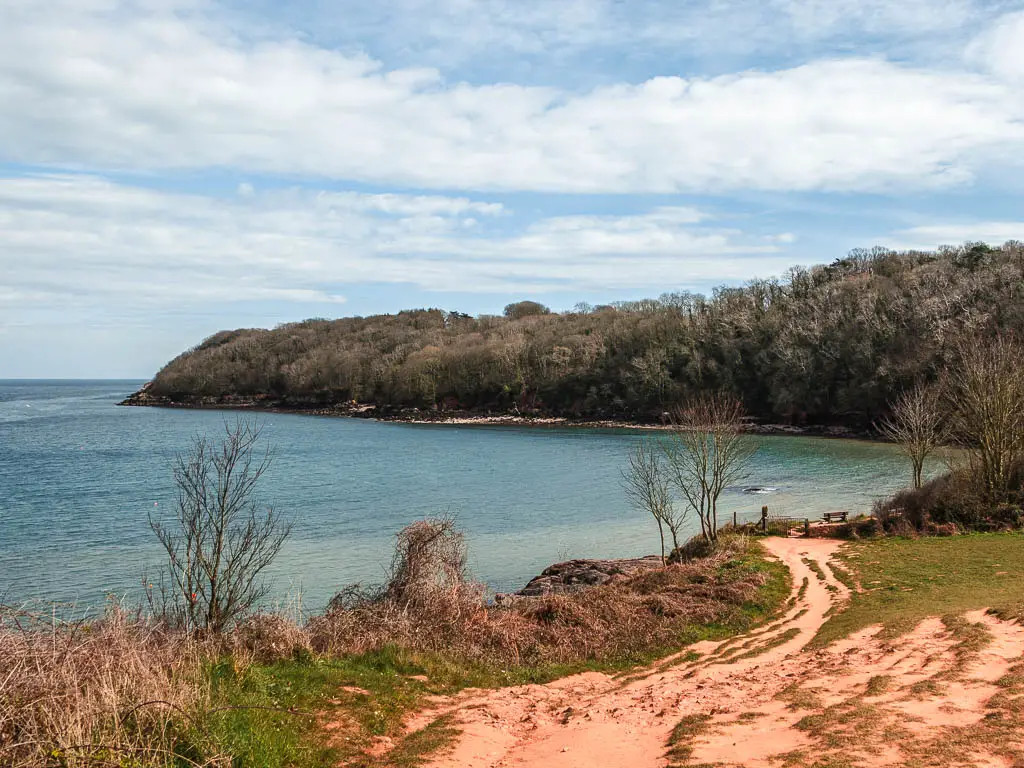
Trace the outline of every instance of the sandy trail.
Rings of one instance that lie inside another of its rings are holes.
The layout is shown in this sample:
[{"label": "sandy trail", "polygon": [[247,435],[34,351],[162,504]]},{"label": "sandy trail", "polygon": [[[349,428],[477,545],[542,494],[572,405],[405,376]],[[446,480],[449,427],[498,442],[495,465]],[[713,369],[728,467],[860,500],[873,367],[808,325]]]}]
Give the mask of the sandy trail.
[{"label": "sandy trail", "polygon": [[925,621],[911,634],[889,643],[875,637],[879,628],[872,628],[824,649],[805,649],[832,608],[847,599],[847,590],[826,565],[841,543],[823,539],[768,539],[766,547],[792,570],[795,591],[786,614],[766,627],[728,641],[702,643],[688,649],[702,654],[695,662],[682,654],[623,677],[588,672],[544,685],[520,686],[491,691],[469,691],[437,703],[408,724],[411,733],[443,715],[451,715],[462,733],[453,747],[430,763],[431,768],[635,768],[669,766],[846,766],[959,765],[1024,766],[1024,739],[1019,737],[1024,701],[1024,628],[977,613],[948,626],[938,619]]}]

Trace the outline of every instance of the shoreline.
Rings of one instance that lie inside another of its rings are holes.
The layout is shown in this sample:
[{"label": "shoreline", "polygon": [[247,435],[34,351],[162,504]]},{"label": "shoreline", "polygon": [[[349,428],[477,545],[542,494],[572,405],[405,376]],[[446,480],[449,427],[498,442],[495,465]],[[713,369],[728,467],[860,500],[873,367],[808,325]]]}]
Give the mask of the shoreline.
[{"label": "shoreline", "polygon": [[[175,402],[150,395],[143,389],[120,402],[118,406],[164,408],[168,409],[242,411],[353,419],[419,426],[444,426],[588,429],[612,429],[646,431],[666,431],[671,428],[669,424],[620,419],[577,419],[561,416],[509,414],[482,414],[464,411],[434,412],[412,407],[398,408],[368,404],[292,405],[248,399],[233,402],[210,399],[204,402]],[[745,431],[753,435],[834,438],[883,442],[875,433],[839,425],[813,425],[801,426],[751,421],[745,425]]]}]

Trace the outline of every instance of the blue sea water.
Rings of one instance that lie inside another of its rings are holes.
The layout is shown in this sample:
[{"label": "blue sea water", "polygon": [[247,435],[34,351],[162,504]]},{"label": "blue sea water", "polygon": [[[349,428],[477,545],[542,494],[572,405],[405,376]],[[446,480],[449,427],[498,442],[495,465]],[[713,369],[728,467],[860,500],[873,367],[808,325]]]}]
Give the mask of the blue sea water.
[{"label": "blue sea water", "polygon": [[[275,602],[301,595],[304,606],[315,611],[345,584],[377,582],[385,575],[396,531],[415,519],[447,512],[455,514],[469,541],[472,573],[495,590],[516,589],[552,562],[573,557],[633,556],[655,552],[658,531],[646,516],[629,508],[621,488],[620,472],[632,444],[645,435],[636,431],[413,425],[266,413],[258,417],[276,459],[262,486],[262,498],[290,517],[294,532],[270,572]],[[0,381],[0,601],[47,600],[99,606],[108,594],[137,598],[144,568],[160,565],[160,552],[148,524],[148,515],[172,516],[175,499],[171,467],[176,452],[186,450],[194,434],[217,434],[236,413],[117,407],[142,381]],[[892,446],[864,442],[797,437],[764,437],[744,485],[775,488],[769,495],[749,495],[740,487],[728,489],[722,502],[727,515],[735,508],[742,519],[756,519],[764,503],[775,513],[812,517],[830,509],[869,510],[872,500],[905,484],[910,469]]]}]

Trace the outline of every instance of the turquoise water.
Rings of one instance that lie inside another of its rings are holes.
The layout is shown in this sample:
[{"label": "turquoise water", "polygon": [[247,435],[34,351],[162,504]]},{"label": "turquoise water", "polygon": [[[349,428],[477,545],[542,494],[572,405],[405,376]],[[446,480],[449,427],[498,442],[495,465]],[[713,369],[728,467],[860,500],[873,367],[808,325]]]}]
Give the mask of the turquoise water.
[{"label": "turquoise water", "polygon": [[[303,604],[314,611],[345,583],[380,581],[389,560],[394,532],[419,517],[447,512],[455,514],[469,541],[473,574],[496,590],[516,589],[552,562],[573,557],[631,556],[652,553],[657,547],[657,531],[647,517],[628,508],[620,486],[620,470],[630,446],[643,435],[635,431],[403,425],[367,421],[270,414],[260,417],[276,459],[263,487],[263,498],[291,516],[295,530],[271,572],[276,601],[302,594]],[[146,519],[149,512],[172,514],[174,501],[170,463],[197,432],[216,433],[234,413],[119,407],[114,405],[142,382],[0,382],[0,600],[46,599],[98,606],[106,594],[135,595],[143,568],[161,561]],[[812,517],[830,509],[867,510],[873,499],[904,484],[909,468],[890,445],[810,438],[764,437],[745,484],[778,488],[770,495],[752,495],[730,488],[723,499],[726,512],[737,509],[742,519],[756,519],[763,503],[777,513]]]}]

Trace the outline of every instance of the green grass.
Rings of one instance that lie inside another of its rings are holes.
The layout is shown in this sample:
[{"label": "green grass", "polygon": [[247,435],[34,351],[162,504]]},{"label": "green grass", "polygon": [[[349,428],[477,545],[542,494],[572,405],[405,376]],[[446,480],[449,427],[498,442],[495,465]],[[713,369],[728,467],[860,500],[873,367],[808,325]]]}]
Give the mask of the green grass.
[{"label": "green grass", "polygon": [[888,675],[876,675],[869,678],[864,695],[866,697],[874,697],[879,696],[887,692],[892,682],[892,677]]},{"label": "green grass", "polygon": [[402,740],[398,744],[386,757],[386,765],[390,768],[414,768],[422,763],[424,757],[431,755],[451,743],[458,736],[458,730],[454,727],[450,716],[445,716],[433,722],[426,727]]},{"label": "green grass", "polygon": [[824,706],[818,692],[801,687],[800,683],[796,682],[789,685],[778,693],[774,698],[788,703],[787,708],[794,711],[801,710],[810,710],[823,709]]},{"label": "green grass", "polygon": [[836,579],[845,586],[851,593],[856,591],[857,586],[850,572],[845,569],[841,566],[834,562],[828,562],[826,565]]},{"label": "green grass", "polygon": [[[268,664],[257,664],[237,672],[229,661],[210,669],[210,682],[214,706],[192,730],[193,745],[183,745],[182,755],[194,759],[199,755],[230,754],[233,768],[317,768],[337,765],[341,759],[353,766],[378,765],[362,754],[375,737],[393,737],[397,746],[388,756],[388,765],[415,766],[422,756],[442,747],[456,732],[444,719],[409,737],[400,739],[403,717],[420,707],[427,695],[449,695],[467,687],[489,687],[544,682],[585,669],[614,668],[613,664],[548,665],[544,667],[491,667],[393,648],[331,661],[310,657]],[[328,723],[341,723],[341,727],[329,730],[324,727]],[[427,681],[412,679],[423,675]]]},{"label": "green grass", "polygon": [[729,664],[761,655],[792,640],[800,634],[799,628],[792,627],[776,635],[740,654],[729,658],[723,662]]},{"label": "green grass", "polygon": [[[228,660],[209,669],[213,708],[192,729],[193,746],[183,745],[182,754],[193,759],[199,755],[230,754],[233,768],[278,768],[317,768],[335,765],[344,758],[352,766],[374,765],[373,760],[359,758],[374,737],[392,737],[398,742],[388,764],[415,766],[419,756],[442,746],[455,733],[447,722],[438,722],[407,739],[399,739],[404,716],[421,706],[426,696],[451,694],[466,687],[491,687],[532,682],[544,682],[576,669],[564,667],[498,669],[453,661],[442,657],[389,648],[380,651],[331,661],[310,657],[268,664],[256,664],[237,672]],[[328,731],[324,725],[335,722],[341,726]],[[412,677],[426,676],[427,682]]]},{"label": "green grass", "polygon": [[[582,671],[624,672],[655,661],[701,640],[726,638],[749,629],[775,616],[790,594],[790,572],[780,563],[766,559],[760,546],[754,545],[741,559],[722,565],[723,576],[735,571],[763,573],[766,581],[753,599],[743,604],[725,620],[711,624],[693,624],[680,633],[672,646],[568,665],[518,666],[485,665],[437,655],[417,653],[393,647],[372,653],[338,659],[320,659],[310,656],[269,664],[254,664],[238,671],[229,660],[208,669],[214,710],[196,720],[179,750],[184,757],[198,761],[216,755],[230,755],[233,768],[325,768],[343,763],[358,768],[381,768],[385,765],[412,768],[453,739],[457,732],[451,722],[443,718],[409,737],[402,734],[403,718],[422,706],[427,696],[452,694],[468,687],[490,688],[530,683],[543,683]],[[394,747],[383,760],[364,754],[376,737],[392,738]],[[688,661],[693,657],[685,653],[679,661]]]},{"label": "green grass", "polygon": [[[454,689],[456,683],[447,667],[391,648],[377,653],[330,661],[307,658],[249,667],[237,673],[228,662],[215,666],[210,673],[214,710],[205,717],[202,727],[221,751],[231,755],[233,768],[249,766],[307,768],[336,765],[339,760],[360,754],[374,736],[397,734],[403,715],[420,704],[426,694]],[[430,684],[410,679],[411,675],[433,674]],[[334,731],[325,731],[324,724],[334,721],[343,724]],[[342,690],[346,687],[364,689],[368,694]]]},{"label": "green grass", "polygon": [[815,561],[808,558],[802,558],[802,563],[808,567],[815,575],[819,581],[826,581],[826,576],[820,565]]},{"label": "green grass", "polygon": [[669,739],[669,748],[667,756],[672,766],[684,764],[689,760],[693,750],[693,743],[696,738],[707,731],[712,717],[706,714],[694,714],[682,718],[675,726]]},{"label": "green grass", "polygon": [[842,569],[855,575],[865,592],[852,594],[849,607],[831,617],[818,634],[816,644],[826,644],[870,625],[883,624],[886,636],[894,636],[908,631],[925,618],[932,616],[958,615],[974,609],[992,608],[1004,615],[1017,616],[1024,612],[1024,534],[1004,533],[916,539],[889,538],[848,544],[841,553]]}]

